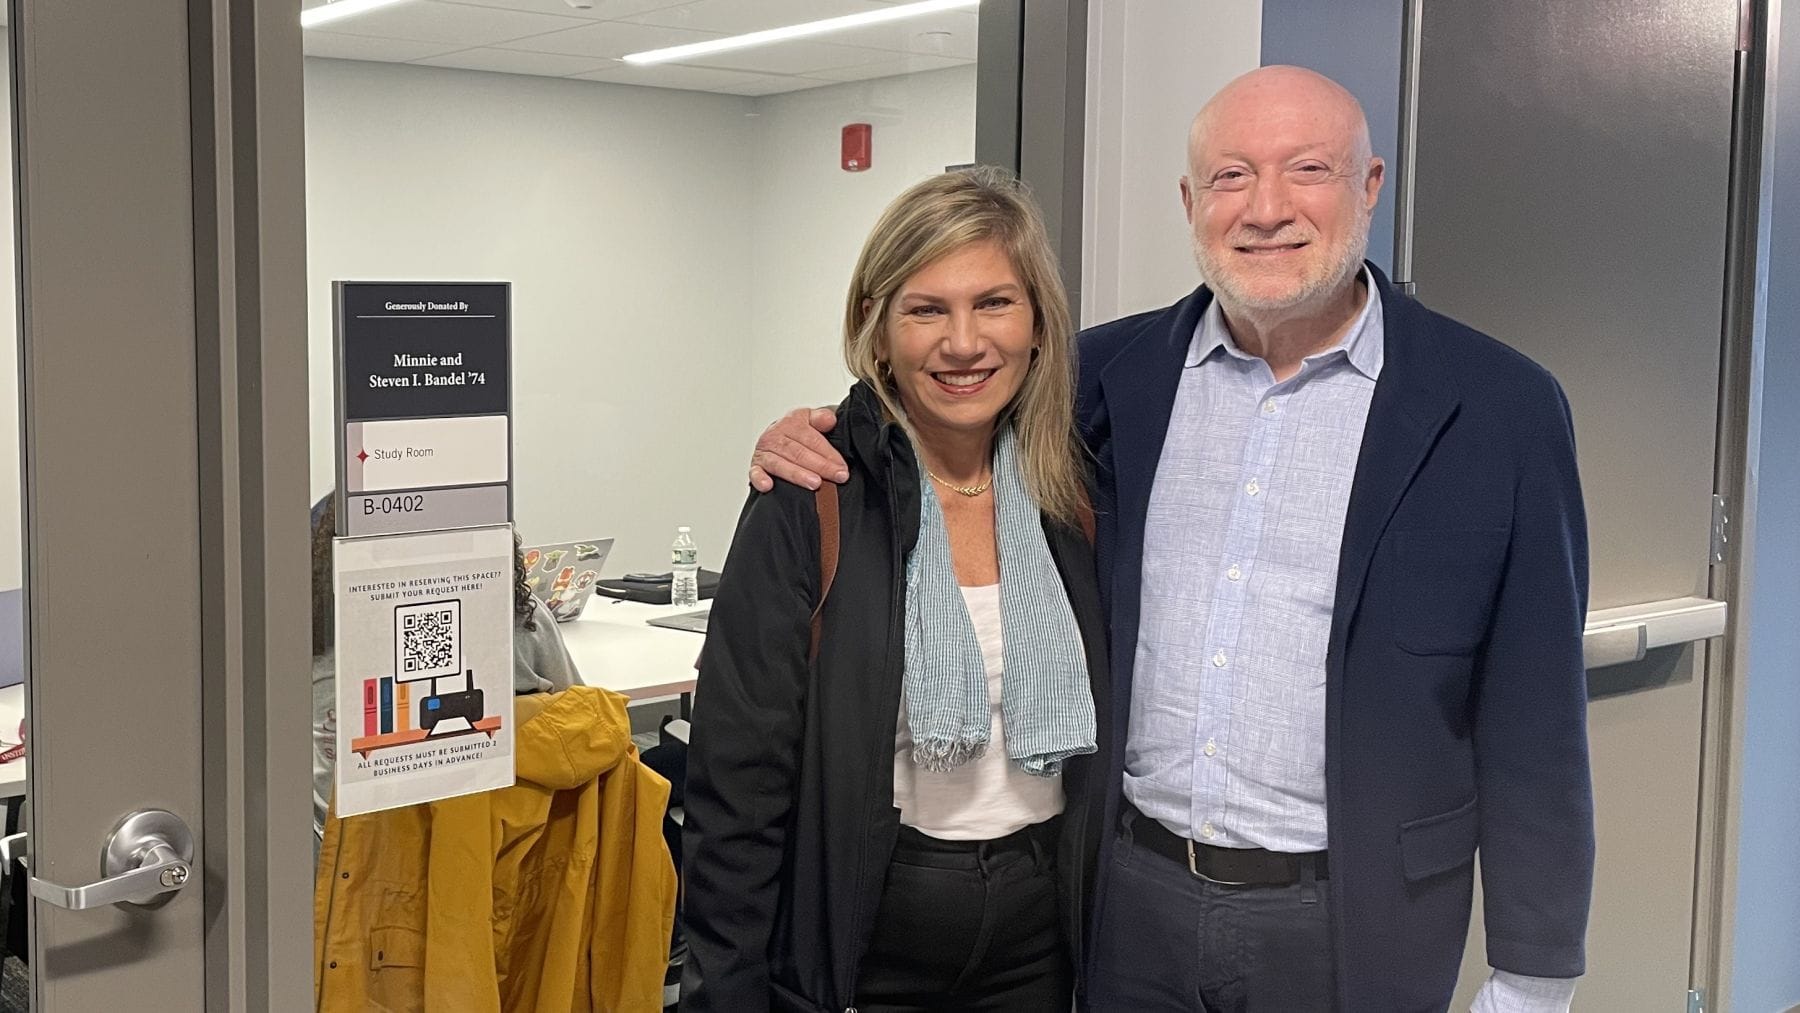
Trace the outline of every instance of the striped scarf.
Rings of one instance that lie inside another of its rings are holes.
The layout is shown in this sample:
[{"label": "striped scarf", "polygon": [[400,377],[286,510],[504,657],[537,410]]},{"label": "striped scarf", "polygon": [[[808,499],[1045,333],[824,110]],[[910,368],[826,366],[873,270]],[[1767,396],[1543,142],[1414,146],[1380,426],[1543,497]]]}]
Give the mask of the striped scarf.
[{"label": "striped scarf", "polygon": [[[1002,710],[1008,757],[1029,774],[1057,776],[1066,758],[1096,751],[1096,721],[1082,639],[1045,537],[1039,510],[1027,491],[1017,460],[1016,440],[1009,426],[998,435],[993,466],[1003,643]],[[982,652],[955,575],[943,513],[930,482],[921,474],[920,535],[907,567],[904,691],[916,765],[941,773],[983,755],[989,743],[991,706]]]}]

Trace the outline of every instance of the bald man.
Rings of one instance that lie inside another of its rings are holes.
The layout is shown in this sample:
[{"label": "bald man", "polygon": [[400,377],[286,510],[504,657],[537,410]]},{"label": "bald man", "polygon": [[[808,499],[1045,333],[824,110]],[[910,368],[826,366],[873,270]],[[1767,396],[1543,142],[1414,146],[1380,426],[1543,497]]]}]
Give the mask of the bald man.
[{"label": "bald man", "polygon": [[[1520,354],[1404,296],[1363,256],[1385,171],[1356,100],[1337,83],[1301,68],[1268,67],[1230,83],[1195,118],[1180,192],[1204,286],[1173,306],[1096,327],[1081,335],[1079,421],[1095,460],[1099,560],[1117,682],[1116,777],[1096,780],[1111,831],[1102,846],[1082,990],[1087,1007],[1108,1011],[1416,1011],[1448,1008],[1466,939],[1476,854],[1480,852],[1490,976],[1473,1007],[1481,1013],[1566,1011],[1582,966],[1594,855],[1581,638],[1587,595],[1586,533],[1569,410],[1557,382]],[[759,443],[752,481],[834,479],[840,464],[801,411],[774,425]]]}]

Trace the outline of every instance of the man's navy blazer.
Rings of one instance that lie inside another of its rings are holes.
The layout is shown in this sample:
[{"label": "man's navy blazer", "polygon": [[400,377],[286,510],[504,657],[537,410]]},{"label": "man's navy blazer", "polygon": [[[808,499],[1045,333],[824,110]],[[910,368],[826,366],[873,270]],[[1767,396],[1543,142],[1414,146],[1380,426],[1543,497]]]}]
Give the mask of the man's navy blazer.
[{"label": "man's navy blazer", "polygon": [[[1326,787],[1335,959],[1343,1011],[1443,1009],[1451,998],[1468,929],[1475,853],[1480,852],[1489,964],[1519,974],[1566,978],[1582,974],[1594,850],[1582,639],[1588,584],[1586,529],[1567,400],[1550,374],[1505,345],[1423,307],[1374,270],[1384,313],[1385,357],[1370,407],[1344,526],[1326,673]],[[1110,623],[1117,706],[1111,776],[1099,778],[1112,827],[1119,809],[1139,618],[1146,512],[1165,440],[1206,440],[1208,433],[1167,431],[1184,361],[1210,293],[1203,287],[1173,306],[1092,328],[1080,336],[1079,423],[1095,459],[1101,588]],[[1096,907],[1104,905],[1113,833],[1103,847]]]}]

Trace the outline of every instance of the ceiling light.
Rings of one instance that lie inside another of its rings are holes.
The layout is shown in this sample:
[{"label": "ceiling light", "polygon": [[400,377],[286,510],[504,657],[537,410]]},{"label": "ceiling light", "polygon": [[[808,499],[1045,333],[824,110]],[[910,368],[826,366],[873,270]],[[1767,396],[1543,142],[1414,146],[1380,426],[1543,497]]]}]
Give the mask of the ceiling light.
[{"label": "ceiling light", "polygon": [[301,23],[303,27],[308,28],[345,18],[401,2],[403,0],[334,0],[323,5],[301,11]]},{"label": "ceiling light", "polygon": [[635,53],[623,57],[624,62],[643,65],[685,60],[706,55],[890,22],[956,9],[978,6],[980,0],[924,0],[917,2],[897,5],[889,8],[810,22],[702,42]]}]

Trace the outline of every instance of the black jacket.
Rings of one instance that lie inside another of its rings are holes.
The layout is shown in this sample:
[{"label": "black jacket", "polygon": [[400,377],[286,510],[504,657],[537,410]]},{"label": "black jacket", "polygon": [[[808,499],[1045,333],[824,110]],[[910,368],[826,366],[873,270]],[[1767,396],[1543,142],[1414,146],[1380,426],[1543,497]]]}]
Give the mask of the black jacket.
[{"label": "black jacket", "polygon": [[[759,1010],[840,1011],[853,1007],[858,967],[868,945],[899,825],[892,789],[903,668],[905,561],[916,539],[920,492],[912,449],[900,427],[886,421],[872,392],[858,384],[843,403],[831,440],[848,462],[851,477],[839,492],[840,550],[838,569],[823,612],[819,659],[809,667],[810,619],[819,591],[819,526],[813,492],[781,482],[770,495],[752,494],[739,523],[712,612],[698,679],[686,794],[684,922],[690,947],[682,995],[683,1010],[752,1013]],[[1078,969],[1100,831],[1101,764],[1082,756],[1065,765],[1067,806],[1058,857],[1064,927]],[[1046,536],[1084,639],[1104,758],[1110,751],[1106,645],[1092,550],[1081,531],[1046,519]]]}]

